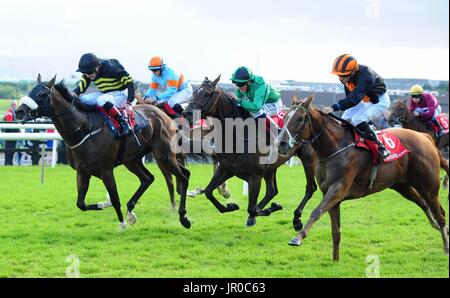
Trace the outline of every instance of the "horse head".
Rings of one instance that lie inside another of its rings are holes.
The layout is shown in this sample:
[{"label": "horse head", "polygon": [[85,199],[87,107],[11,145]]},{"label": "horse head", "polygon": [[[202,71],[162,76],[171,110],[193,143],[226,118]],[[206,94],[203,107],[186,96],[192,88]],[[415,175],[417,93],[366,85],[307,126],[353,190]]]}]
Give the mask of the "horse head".
[{"label": "horse head", "polygon": [[314,99],[314,95],[310,95],[308,98],[300,100],[295,99],[294,103],[291,107],[289,111],[284,117],[284,121],[285,125],[279,135],[279,152],[282,154],[286,154],[288,150],[301,142],[303,142],[311,137],[311,130],[310,126],[311,122],[309,118],[310,108],[311,103]]},{"label": "horse head", "polygon": [[206,77],[201,85],[198,89],[194,91],[192,98],[189,104],[186,108],[183,114],[184,118],[188,120],[191,125],[193,121],[193,116],[195,111],[200,111],[201,118],[205,118],[213,114],[216,107],[216,101],[218,100],[219,96],[222,91],[216,87],[220,79],[220,75],[212,82]]},{"label": "horse head", "polygon": [[397,125],[404,126],[404,124],[408,121],[410,112],[409,113],[409,109],[407,105],[407,100],[405,99],[399,99],[394,103],[390,109],[390,115],[388,119],[388,125],[392,127]]},{"label": "horse head", "polygon": [[19,106],[16,111],[16,118],[23,123],[31,119],[34,119],[40,117],[52,117],[54,114],[51,103],[51,89],[54,85],[56,80],[56,75],[48,82],[42,82],[40,73],[37,78],[37,85],[29,92],[27,96],[23,97],[20,101]]}]

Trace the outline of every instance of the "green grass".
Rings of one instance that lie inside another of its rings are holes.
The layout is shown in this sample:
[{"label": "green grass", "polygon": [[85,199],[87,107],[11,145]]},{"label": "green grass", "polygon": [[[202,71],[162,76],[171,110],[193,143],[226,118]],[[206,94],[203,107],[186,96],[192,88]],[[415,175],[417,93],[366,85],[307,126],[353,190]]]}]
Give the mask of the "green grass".
[{"label": "green grass", "polygon": [[[291,225],[292,213],[305,189],[304,175],[301,167],[282,167],[278,172],[279,195],[273,200],[282,204],[285,209],[266,218],[258,217],[256,226],[249,228],[245,226],[247,215],[247,200],[242,194],[242,182],[235,178],[231,179],[232,201],[237,202],[241,209],[232,213],[220,214],[204,196],[187,199],[188,216],[194,223],[188,231],[180,225],[177,214],[170,211],[169,200],[164,180],[155,165],[147,165],[157,179],[137,205],[135,210],[139,221],[124,232],[119,232],[116,215],[113,209],[83,212],[76,207],[76,190],[75,171],[68,167],[46,168],[44,185],[40,184],[40,167],[0,167],[0,277],[66,277],[66,257],[73,254],[79,257],[80,277],[366,277],[366,256],[376,254],[380,261],[380,277],[449,277],[449,258],[444,254],[440,233],[432,228],[421,209],[389,189],[364,199],[345,202],[341,205],[341,260],[337,263],[331,260],[332,245],[329,215],[325,215],[316,223],[300,248],[286,245],[295,234]],[[124,214],[127,200],[138,186],[138,180],[122,166],[115,171]],[[190,188],[206,185],[212,173],[211,166],[190,166],[191,174]],[[101,181],[93,177],[86,201],[93,203],[105,200],[105,191]],[[304,223],[322,196],[317,192],[304,211]],[[441,200],[448,214],[447,193],[441,189]]]}]

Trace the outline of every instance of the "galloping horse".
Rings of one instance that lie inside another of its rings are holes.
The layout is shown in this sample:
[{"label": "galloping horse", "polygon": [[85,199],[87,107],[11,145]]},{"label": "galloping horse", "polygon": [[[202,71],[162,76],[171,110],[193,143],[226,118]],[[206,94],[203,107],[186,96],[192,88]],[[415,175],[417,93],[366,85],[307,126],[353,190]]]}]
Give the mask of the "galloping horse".
[{"label": "galloping horse", "polygon": [[[120,163],[139,178],[140,185],[127,204],[127,219],[130,224],[134,224],[136,220],[133,210],[138,200],[154,180],[154,176],[146,169],[141,158],[151,151],[168,184],[173,207],[175,203],[173,184],[171,180],[171,174],[175,176],[179,184],[181,199],[178,211],[180,222],[185,228],[189,228],[191,224],[186,215],[186,191],[188,187],[190,172],[177,162],[175,154],[170,150],[171,137],[176,133],[170,126],[170,118],[158,109],[154,107],[140,105],[133,108],[135,112],[143,116],[148,125],[134,135],[125,136],[123,140],[116,139],[99,112],[83,110],[77,98],[69,92],[63,83],[55,84],[56,76],[47,83],[41,82],[40,74],[37,80],[37,84],[31,91],[16,111],[17,119],[25,122],[33,118],[44,117],[50,118],[67,145],[67,155],[69,164],[77,171],[77,188],[78,192],[77,205],[82,211],[103,209],[102,204],[85,205],[85,199],[91,176],[97,177],[103,181],[119,220],[119,226],[122,230],[126,227],[121,209],[120,202],[113,171],[120,155]],[[121,144],[125,146],[125,150],[120,150]],[[170,181],[166,178],[170,176]]]},{"label": "galloping horse", "polygon": [[[215,172],[218,166],[218,162],[214,154],[210,155],[206,154],[187,154],[195,160],[208,161],[211,159],[213,164],[213,173]],[[164,106],[159,106],[154,103],[148,103],[142,98],[140,94],[136,93],[135,96],[137,100],[137,104],[148,105],[156,106],[170,117],[169,113]],[[227,199],[231,197],[231,191],[228,187],[227,182],[224,183],[217,187],[217,189],[220,195]],[[210,132],[199,125],[195,125],[197,126],[193,126],[192,135],[198,135],[193,131],[197,129],[200,130],[201,139]],[[204,193],[204,189],[198,186],[195,190],[186,192],[189,197],[194,197],[200,194]],[[186,163],[185,158],[179,158],[178,160],[184,167]],[[186,156],[184,154],[179,156],[180,157]]]},{"label": "galloping horse", "polygon": [[408,106],[406,99],[399,99],[391,106],[390,111],[390,115],[388,121],[389,125],[392,126],[399,124],[404,128],[410,129],[429,134],[435,142],[437,147],[441,150],[449,147],[449,133],[445,134],[438,139],[435,134],[433,129],[429,127],[423,122],[419,120],[413,115]]},{"label": "galloping horse", "polygon": [[355,147],[354,133],[334,118],[310,106],[314,96],[310,96],[307,100],[296,106],[291,107],[291,111],[285,116],[288,122],[285,128],[285,133],[281,133],[280,152],[287,151],[290,146],[303,142],[311,143],[320,160],[317,168],[316,175],[320,189],[324,195],[322,201],[312,213],[305,227],[290,241],[289,245],[300,245],[315,222],[328,211],[331,219],[333,246],[333,260],[339,260],[340,227],[340,203],[345,200],[360,198],[387,188],[393,189],[409,200],[417,204],[426,214],[432,226],[441,232],[445,251],[448,255],[449,248],[448,229],[445,224],[445,213],[439,201],[439,189],[440,185],[439,172],[441,166],[448,172],[449,165],[428,135],[407,129],[395,128],[388,129],[389,133],[395,135],[410,152],[400,159],[387,163],[378,164],[378,173],[372,187],[368,187],[372,168],[372,157],[370,152]]},{"label": "galloping horse", "polygon": [[[292,155],[297,154],[303,162],[307,180],[306,194],[294,213],[293,225],[296,230],[301,229],[302,225],[300,217],[304,207],[317,188],[314,178],[314,169],[317,161],[311,146],[298,145],[286,155],[278,155],[275,163],[265,164],[260,163],[260,157],[264,155],[259,149],[256,153],[234,153],[221,152],[215,153],[219,166],[204,192],[207,197],[221,213],[233,211],[240,208],[235,204],[222,205],[213,195],[213,190],[231,177],[236,176],[248,182],[248,209],[249,217],[247,221],[247,226],[253,226],[256,222],[255,216],[268,216],[273,212],[283,209],[279,204],[272,203],[271,207],[264,209],[271,199],[277,195],[278,191],[276,180],[276,172],[278,167],[286,162]],[[225,120],[241,118],[245,119],[250,116],[247,112],[238,108],[236,102],[224,93],[222,89],[215,87],[220,80],[220,76],[211,82],[206,77],[200,88],[195,91],[191,101],[183,115],[191,124],[193,119],[193,112],[200,110],[202,119],[210,116],[219,120],[222,125],[222,134],[220,143],[226,146],[227,136]],[[266,193],[263,199],[257,204],[262,178],[266,184]],[[248,144],[251,140],[247,139],[243,141]]]}]

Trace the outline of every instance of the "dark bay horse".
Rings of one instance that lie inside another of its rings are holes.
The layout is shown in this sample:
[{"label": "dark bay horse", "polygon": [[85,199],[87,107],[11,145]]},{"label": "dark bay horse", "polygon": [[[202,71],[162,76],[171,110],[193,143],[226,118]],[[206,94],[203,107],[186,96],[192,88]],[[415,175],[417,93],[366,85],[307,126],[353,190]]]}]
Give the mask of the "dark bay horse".
[{"label": "dark bay horse", "polygon": [[[42,82],[39,74],[36,86],[31,90],[26,98],[16,111],[17,119],[25,122],[33,118],[42,117],[50,118],[67,145],[67,159],[72,168],[77,171],[77,188],[78,192],[77,205],[81,210],[102,210],[101,204],[85,205],[85,198],[88,190],[90,178],[94,176],[102,180],[108,192],[112,204],[118,216],[120,229],[124,229],[126,226],[124,221],[113,171],[117,164],[117,160],[122,140],[115,138],[112,132],[107,126],[103,117],[96,111],[87,111],[83,109],[75,95],[69,92],[63,83],[55,84],[56,77],[47,83]],[[176,156],[171,150],[170,144],[171,138],[176,132],[170,126],[171,119],[158,109],[151,106],[140,105],[133,107],[135,112],[141,114],[148,123],[147,127],[136,133],[136,137],[132,135],[124,136],[126,144],[120,163],[139,178],[140,185],[127,204],[127,218],[130,224],[134,224],[136,220],[133,210],[138,200],[154,180],[154,176],[146,169],[141,159],[147,153],[152,152],[156,161],[164,176],[169,187],[172,205],[174,206],[174,190],[171,175],[175,176],[179,184],[181,199],[178,211],[180,222],[185,228],[189,228],[191,224],[186,215],[186,191],[188,187],[190,172],[181,165],[177,163]],[[139,139],[139,144],[135,138]]]},{"label": "dark bay horse", "polygon": [[353,133],[340,122],[311,106],[313,95],[301,104],[293,107],[286,117],[288,123],[285,128],[286,132],[281,135],[280,152],[286,151],[291,145],[302,142],[311,142],[314,149],[320,159],[316,172],[316,177],[320,188],[324,196],[321,202],[314,210],[304,228],[290,241],[289,245],[300,245],[315,222],[328,211],[331,219],[333,246],[333,260],[339,260],[340,227],[340,203],[345,200],[360,198],[390,188],[396,191],[409,200],[417,204],[425,213],[433,227],[440,231],[444,246],[444,251],[448,254],[449,248],[448,231],[445,220],[445,212],[439,201],[439,193],[440,183],[439,174],[441,166],[448,172],[449,165],[435,145],[430,136],[412,130],[399,128],[392,128],[387,131],[397,136],[410,153],[398,160],[378,165],[378,173],[372,188],[368,188],[372,165],[370,152],[353,146],[354,140]]},{"label": "dark bay horse", "polygon": [[[314,170],[316,162],[316,158],[311,146],[298,145],[287,154],[282,156],[277,154],[276,161],[270,164],[261,163],[260,158],[264,155],[261,151],[245,153],[228,153],[223,151],[215,154],[220,164],[204,192],[207,197],[221,213],[234,211],[240,208],[235,204],[222,205],[213,195],[213,190],[231,177],[236,176],[248,182],[248,209],[249,217],[247,221],[247,227],[256,224],[256,216],[268,216],[273,212],[283,209],[279,204],[273,203],[269,208],[264,209],[271,199],[278,194],[276,175],[277,168],[295,154],[302,160],[307,180],[306,194],[294,213],[293,225],[296,230],[302,229],[301,214],[304,207],[317,188],[314,178]],[[247,112],[238,108],[236,102],[226,95],[222,89],[216,87],[220,79],[220,76],[211,82],[206,77],[200,88],[196,90],[190,103],[184,112],[183,116],[192,123],[194,111],[200,111],[201,118],[212,117],[218,120],[222,125],[220,144],[226,145],[228,132],[224,131],[227,120],[244,119],[251,117]],[[266,193],[263,199],[257,204],[262,178],[266,184]],[[243,143],[252,141],[248,139]]]},{"label": "dark bay horse", "polygon": [[[178,159],[179,163],[186,165],[186,160],[185,156],[191,158],[196,161],[200,160],[202,162],[208,161],[213,163],[213,173],[215,172],[218,166],[218,162],[214,154],[210,155],[205,153],[206,154],[194,154],[180,155]],[[156,106],[170,117],[169,113],[163,106],[159,106],[154,103],[147,103],[138,92],[137,94],[136,92],[135,97],[137,101],[137,104],[148,105]],[[227,199],[231,197],[231,191],[228,187],[227,182],[224,183],[217,187],[217,191],[218,191],[220,195]],[[205,192],[201,187],[196,187],[195,190],[187,191],[187,195],[190,197],[194,197]],[[192,135],[198,135],[194,131],[199,129],[202,138],[207,135],[209,131],[204,129],[198,125],[197,126],[193,125]]]},{"label": "dark bay horse", "polygon": [[390,110],[390,114],[388,122],[391,127],[399,123],[402,127],[429,134],[435,142],[437,147],[441,150],[449,147],[449,134],[445,134],[438,138],[431,127],[429,127],[423,122],[413,115],[408,106],[408,103],[406,99],[399,99],[391,106]]}]

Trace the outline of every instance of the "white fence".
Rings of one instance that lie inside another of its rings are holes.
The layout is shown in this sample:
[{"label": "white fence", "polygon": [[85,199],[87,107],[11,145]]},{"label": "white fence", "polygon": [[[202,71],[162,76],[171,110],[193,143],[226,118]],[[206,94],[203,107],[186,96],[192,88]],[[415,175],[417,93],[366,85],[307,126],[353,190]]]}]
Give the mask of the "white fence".
[{"label": "white fence", "polygon": [[[7,129],[19,129],[22,131],[19,133],[0,132],[0,140],[24,140],[28,141],[39,140],[44,141],[49,140],[53,140],[51,166],[54,167],[56,166],[57,156],[57,144],[58,140],[62,140],[62,138],[56,130],[53,124],[33,123],[22,124],[14,123],[0,123],[0,130]],[[24,132],[26,128],[27,129],[52,129],[56,132],[50,133],[39,133],[41,132],[35,133]],[[44,166],[44,159],[42,159],[42,163]]]}]

